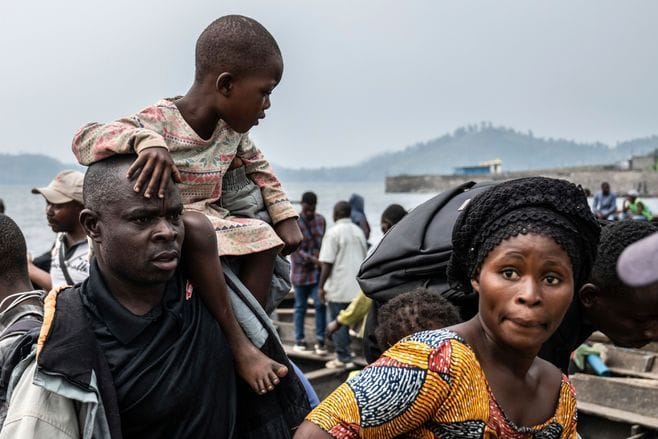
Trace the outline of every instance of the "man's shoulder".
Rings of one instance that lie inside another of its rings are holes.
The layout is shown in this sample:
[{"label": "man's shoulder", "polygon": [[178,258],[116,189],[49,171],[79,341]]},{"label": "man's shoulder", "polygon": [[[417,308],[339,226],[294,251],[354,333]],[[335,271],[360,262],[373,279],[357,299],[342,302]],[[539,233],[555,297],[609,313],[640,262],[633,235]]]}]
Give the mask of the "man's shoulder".
[{"label": "man's shoulder", "polygon": [[79,292],[80,285],[72,286],[62,286],[52,289],[46,296],[44,300],[43,313],[43,322],[41,332],[42,336],[39,337],[40,348],[46,340],[52,334],[50,330],[53,325],[56,318],[63,316],[68,320],[72,321],[77,320],[86,324],[86,320],[82,311],[82,301]]},{"label": "man's shoulder", "polygon": [[357,225],[352,222],[345,223],[345,227],[349,228],[350,232],[358,236],[359,237],[363,237],[364,241],[365,239],[365,234],[360,226]]}]

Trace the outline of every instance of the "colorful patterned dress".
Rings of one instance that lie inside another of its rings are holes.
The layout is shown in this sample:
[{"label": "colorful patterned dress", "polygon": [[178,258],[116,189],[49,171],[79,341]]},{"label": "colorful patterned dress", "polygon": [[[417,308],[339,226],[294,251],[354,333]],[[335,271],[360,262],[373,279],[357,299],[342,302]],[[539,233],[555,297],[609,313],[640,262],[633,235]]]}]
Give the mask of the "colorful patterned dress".
[{"label": "colorful patterned dress", "polygon": [[375,362],[335,391],[308,415],[307,419],[337,438],[369,438],[378,439],[398,437],[456,439],[492,438],[519,439],[533,438],[540,439],[576,438],[576,403],[575,392],[567,377],[563,375],[558,403],[553,416],[542,424],[530,427],[517,427],[504,414],[490,390],[483,371],[474,353],[461,337],[452,331],[435,330],[417,333],[400,341]]},{"label": "colorful patterned dress", "polygon": [[131,117],[123,118],[108,124],[91,123],[83,127],[74,137],[72,148],[80,164],[87,165],[115,154],[128,153],[138,153],[147,148],[166,145],[181,174],[182,182],[178,184],[185,208],[204,213],[215,227],[220,255],[241,255],[255,253],[280,246],[284,244],[269,224],[257,219],[230,216],[229,212],[221,206],[222,180],[236,154],[244,162],[247,175],[260,187],[266,207],[274,224],[289,218],[296,218],[297,214],[290,203],[272,169],[259,150],[251,141],[246,133],[242,134],[231,129],[224,121],[220,121],[210,139],[206,140],[200,138],[184,119],[173,102],[176,98],[162,100]]}]

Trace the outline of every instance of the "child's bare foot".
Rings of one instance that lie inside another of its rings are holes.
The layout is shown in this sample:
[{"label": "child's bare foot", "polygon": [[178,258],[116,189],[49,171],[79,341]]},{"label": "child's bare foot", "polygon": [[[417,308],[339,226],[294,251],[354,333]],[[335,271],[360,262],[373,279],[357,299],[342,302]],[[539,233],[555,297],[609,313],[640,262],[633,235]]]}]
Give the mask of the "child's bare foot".
[{"label": "child's bare foot", "polygon": [[273,360],[249,343],[241,349],[239,349],[238,355],[234,355],[236,368],[238,373],[243,380],[249,384],[253,391],[259,394],[264,394],[272,390],[288,372],[287,367]]}]

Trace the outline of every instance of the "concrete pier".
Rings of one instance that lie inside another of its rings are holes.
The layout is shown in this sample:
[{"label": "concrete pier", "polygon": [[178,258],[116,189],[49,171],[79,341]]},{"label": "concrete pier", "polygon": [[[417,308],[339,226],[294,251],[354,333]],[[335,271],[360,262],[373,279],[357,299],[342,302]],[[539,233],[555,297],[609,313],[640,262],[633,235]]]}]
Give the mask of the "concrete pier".
[{"label": "concrete pier", "polygon": [[385,192],[433,192],[438,193],[469,181],[502,181],[517,178],[532,176],[542,176],[569,180],[588,189],[593,193],[599,190],[602,182],[606,181],[610,183],[612,190],[618,194],[622,194],[632,189],[636,189],[643,196],[658,196],[658,172],[651,170],[621,170],[612,165],[607,166],[590,166],[516,172],[503,172],[498,174],[476,175],[403,175],[386,178]]}]

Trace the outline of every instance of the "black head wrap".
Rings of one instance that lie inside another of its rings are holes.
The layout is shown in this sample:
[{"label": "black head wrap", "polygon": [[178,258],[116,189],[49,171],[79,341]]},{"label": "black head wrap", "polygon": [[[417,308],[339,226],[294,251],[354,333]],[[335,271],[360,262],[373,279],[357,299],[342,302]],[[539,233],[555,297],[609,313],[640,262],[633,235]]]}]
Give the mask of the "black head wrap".
[{"label": "black head wrap", "polygon": [[453,251],[447,271],[449,281],[455,287],[468,293],[472,291],[470,281],[477,273],[487,255],[505,239],[522,234],[538,234],[551,237],[564,249],[571,259],[576,289],[586,282],[595,259],[600,232],[600,227],[589,207],[585,193],[579,186],[564,180],[541,177],[529,177],[509,181],[499,184],[473,198],[463,211],[454,226],[452,239]]}]

